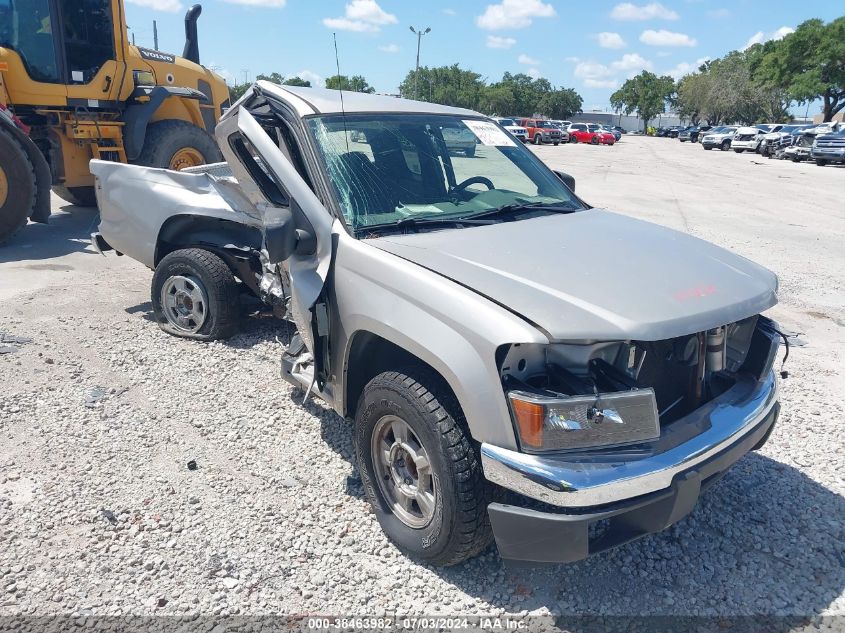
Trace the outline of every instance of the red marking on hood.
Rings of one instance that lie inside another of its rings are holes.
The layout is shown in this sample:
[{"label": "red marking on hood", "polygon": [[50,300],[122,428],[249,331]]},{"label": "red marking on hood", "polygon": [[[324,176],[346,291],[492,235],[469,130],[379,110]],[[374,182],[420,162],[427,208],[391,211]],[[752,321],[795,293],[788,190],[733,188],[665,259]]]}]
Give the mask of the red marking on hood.
[{"label": "red marking on hood", "polygon": [[677,291],[674,296],[677,301],[682,302],[694,298],[700,298],[708,296],[716,292],[716,286],[712,284],[705,284]]}]

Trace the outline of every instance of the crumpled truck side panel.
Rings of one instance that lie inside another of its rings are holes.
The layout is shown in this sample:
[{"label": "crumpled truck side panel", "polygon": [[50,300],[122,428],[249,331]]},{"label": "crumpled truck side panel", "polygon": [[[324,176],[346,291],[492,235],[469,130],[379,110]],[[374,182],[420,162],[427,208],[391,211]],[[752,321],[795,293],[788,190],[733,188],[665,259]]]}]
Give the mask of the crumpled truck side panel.
[{"label": "crumpled truck side panel", "polygon": [[99,232],[112,248],[153,269],[156,263],[156,252],[159,233],[167,220],[181,214],[223,219],[257,227],[261,226],[260,217],[230,178],[218,179],[207,173],[190,173],[97,160],[91,160],[90,167],[96,178],[96,193],[101,218]]}]

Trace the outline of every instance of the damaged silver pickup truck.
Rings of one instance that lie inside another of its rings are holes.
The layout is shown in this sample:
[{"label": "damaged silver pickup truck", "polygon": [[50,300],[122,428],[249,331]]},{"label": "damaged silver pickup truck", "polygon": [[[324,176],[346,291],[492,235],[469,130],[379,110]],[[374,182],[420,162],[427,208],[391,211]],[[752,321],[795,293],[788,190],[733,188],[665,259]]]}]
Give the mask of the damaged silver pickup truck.
[{"label": "damaged silver pickup truck", "polygon": [[[779,413],[773,362],[780,342],[776,324],[759,314],[776,304],[776,275],[745,259],[688,235],[590,206],[575,195],[572,177],[553,172],[498,124],[472,111],[386,97],[257,83],[222,119],[215,133],[227,162],[191,173],[92,161],[102,222],[92,241],[100,251],[117,250],[155,269],[151,299],[163,327],[171,333],[205,339],[230,335],[236,326],[239,292],[251,292],[286,315],[298,330],[281,359],[282,376],[353,422],[358,465],[365,491],[386,534],[406,552],[437,565],[455,564],[477,554],[495,540],[503,559],[536,563],[570,562],[667,527],[691,512],[701,493],[743,455],[765,444]],[[478,141],[472,155],[454,156],[444,139],[470,131]]]}]

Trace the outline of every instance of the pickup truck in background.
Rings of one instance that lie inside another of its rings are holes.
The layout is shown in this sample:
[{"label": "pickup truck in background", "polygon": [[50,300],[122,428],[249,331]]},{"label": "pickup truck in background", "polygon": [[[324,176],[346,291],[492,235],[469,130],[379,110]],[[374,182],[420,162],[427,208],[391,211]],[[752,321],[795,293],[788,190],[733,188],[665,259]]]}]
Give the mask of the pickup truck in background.
[{"label": "pickup truck in background", "polygon": [[[538,563],[572,562],[673,525],[693,510],[700,496],[736,461],[765,443],[779,415],[778,392],[773,366],[781,336],[775,323],[761,314],[777,303],[777,277],[757,264],[690,235],[591,206],[576,194],[573,178],[550,170],[537,156],[490,119],[470,110],[357,93],[299,88],[260,81],[230,108],[215,130],[226,163],[180,172],[92,160],[102,221],[92,241],[100,252],[119,251],[153,268],[152,305],[163,330],[202,341],[230,335],[237,326],[239,292],[253,292],[296,326],[296,333],[281,352],[281,377],[349,420],[363,489],[385,534],[405,552],[437,566],[460,563],[495,543],[504,560]],[[453,156],[446,138],[475,137],[475,158]],[[273,376],[243,376],[245,390],[278,389]],[[688,537],[719,539],[711,532]]]},{"label": "pickup truck in background", "polygon": [[560,144],[561,140],[561,132],[559,128],[550,121],[538,119],[523,119],[519,122],[522,127],[526,128],[528,137],[535,144],[551,143],[556,146]]}]

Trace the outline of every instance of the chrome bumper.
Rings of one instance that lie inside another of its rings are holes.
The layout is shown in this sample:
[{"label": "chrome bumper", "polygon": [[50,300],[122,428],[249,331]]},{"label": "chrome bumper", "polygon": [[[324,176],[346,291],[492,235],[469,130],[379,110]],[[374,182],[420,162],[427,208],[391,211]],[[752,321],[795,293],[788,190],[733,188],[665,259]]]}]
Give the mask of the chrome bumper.
[{"label": "chrome bumper", "polygon": [[771,370],[762,383],[745,379],[722,395],[666,428],[659,439],[641,450],[621,449],[615,452],[574,453],[543,456],[526,454],[483,443],[481,449],[483,471],[488,480],[533,499],[564,508],[588,508],[630,499],[669,488],[676,476],[704,462],[751,433],[765,420],[777,401],[777,380]]}]

